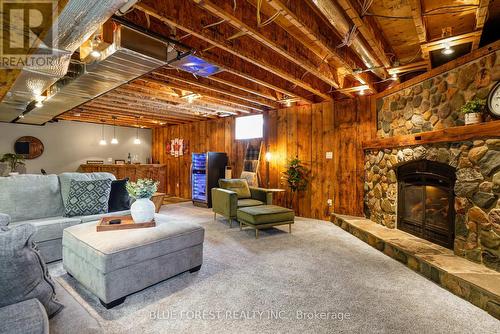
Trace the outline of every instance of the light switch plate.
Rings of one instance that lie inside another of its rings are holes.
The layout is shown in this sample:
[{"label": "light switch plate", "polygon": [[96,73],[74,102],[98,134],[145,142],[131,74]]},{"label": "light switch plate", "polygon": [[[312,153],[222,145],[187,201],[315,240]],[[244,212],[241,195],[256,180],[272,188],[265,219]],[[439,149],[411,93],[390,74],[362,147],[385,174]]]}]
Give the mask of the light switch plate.
[{"label": "light switch plate", "polygon": [[332,159],[333,157],[333,152],[326,152],[326,159]]}]

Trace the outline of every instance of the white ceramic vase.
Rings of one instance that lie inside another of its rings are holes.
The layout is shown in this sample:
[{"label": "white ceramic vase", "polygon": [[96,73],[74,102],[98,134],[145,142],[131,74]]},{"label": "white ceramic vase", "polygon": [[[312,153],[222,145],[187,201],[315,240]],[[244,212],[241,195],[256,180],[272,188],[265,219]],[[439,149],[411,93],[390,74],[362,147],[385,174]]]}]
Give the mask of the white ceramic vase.
[{"label": "white ceramic vase", "polygon": [[482,114],[480,113],[469,113],[465,114],[465,125],[476,124],[481,123],[482,121]]},{"label": "white ceramic vase", "polygon": [[150,199],[146,198],[140,198],[135,201],[131,206],[130,211],[131,211],[131,215],[135,223],[143,223],[152,221],[154,219],[155,209],[155,205]]}]

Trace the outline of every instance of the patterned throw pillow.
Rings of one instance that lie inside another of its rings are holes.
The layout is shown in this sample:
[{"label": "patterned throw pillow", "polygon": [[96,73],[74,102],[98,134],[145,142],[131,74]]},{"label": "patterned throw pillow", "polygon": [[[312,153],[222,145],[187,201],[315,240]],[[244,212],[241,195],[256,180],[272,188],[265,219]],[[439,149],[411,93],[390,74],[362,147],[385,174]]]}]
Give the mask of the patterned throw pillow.
[{"label": "patterned throw pillow", "polygon": [[112,179],[104,179],[102,180],[81,181],[71,180],[69,194],[67,204],[65,208],[65,217],[82,216],[106,213],[108,210],[108,204],[111,188]]}]

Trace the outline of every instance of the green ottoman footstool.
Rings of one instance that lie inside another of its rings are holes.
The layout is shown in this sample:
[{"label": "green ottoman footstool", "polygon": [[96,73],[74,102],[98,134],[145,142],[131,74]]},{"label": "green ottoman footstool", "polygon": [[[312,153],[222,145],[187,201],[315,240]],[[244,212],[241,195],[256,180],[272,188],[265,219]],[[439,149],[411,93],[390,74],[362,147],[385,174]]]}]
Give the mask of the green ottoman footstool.
[{"label": "green ottoman footstool", "polygon": [[237,210],[237,219],[240,224],[240,231],[245,225],[255,229],[255,237],[258,238],[259,233],[259,229],[263,229],[280,225],[289,225],[289,233],[291,233],[291,226],[294,222],[294,211],[290,209],[274,205],[258,205],[260,206],[244,207]]}]

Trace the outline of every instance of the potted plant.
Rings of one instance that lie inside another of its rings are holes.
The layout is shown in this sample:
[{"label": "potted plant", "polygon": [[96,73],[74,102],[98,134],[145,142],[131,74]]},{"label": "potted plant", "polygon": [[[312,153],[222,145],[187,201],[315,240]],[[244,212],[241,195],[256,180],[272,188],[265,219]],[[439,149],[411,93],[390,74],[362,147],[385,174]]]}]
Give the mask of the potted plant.
[{"label": "potted plant", "polygon": [[486,100],[484,99],[476,98],[470,101],[469,101],[461,107],[461,112],[464,113],[465,121],[465,125],[476,124],[482,122],[482,115],[484,110],[486,106]]},{"label": "potted plant", "polygon": [[8,164],[10,168],[10,172],[9,175],[12,176],[20,174],[16,171],[16,170],[18,166],[26,164],[24,162],[24,157],[21,155],[13,153],[7,153],[3,155],[4,156],[0,159],[0,163],[1,162],[9,163]]},{"label": "potted plant", "polygon": [[130,209],[132,218],[135,223],[143,223],[152,221],[154,219],[155,207],[154,203],[150,199],[157,190],[159,182],[148,179],[140,179],[135,182],[127,182],[126,188],[130,196],[135,200]]},{"label": "potted plant", "polygon": [[290,188],[292,197],[289,206],[294,202],[295,195],[299,191],[305,190],[307,186],[308,182],[307,178],[308,170],[302,165],[301,160],[296,157],[289,161],[286,170],[282,174],[282,183],[286,185]]}]

